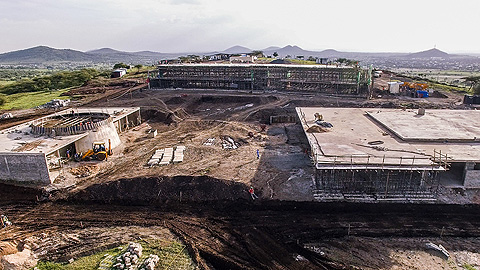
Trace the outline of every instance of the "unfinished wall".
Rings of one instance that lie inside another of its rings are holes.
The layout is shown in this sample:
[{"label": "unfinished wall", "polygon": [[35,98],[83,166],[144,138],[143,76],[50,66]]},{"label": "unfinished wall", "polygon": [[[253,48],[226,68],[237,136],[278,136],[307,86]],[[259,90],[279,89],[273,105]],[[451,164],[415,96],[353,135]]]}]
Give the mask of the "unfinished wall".
[{"label": "unfinished wall", "polygon": [[0,180],[8,182],[10,181],[22,183],[26,184],[47,185],[51,183],[48,169],[46,161],[46,157],[44,153],[0,153]]},{"label": "unfinished wall", "polygon": [[467,170],[465,171],[464,186],[466,188],[480,188],[480,170]]},{"label": "unfinished wall", "polygon": [[112,148],[114,148],[121,144],[119,136],[113,123],[111,122],[106,125],[101,126],[96,129],[89,132],[88,136],[85,137],[76,142],[75,141],[75,146],[77,153],[81,152],[85,152],[90,149],[92,149],[93,142],[104,142],[106,147],[108,147],[108,141],[110,138]]}]

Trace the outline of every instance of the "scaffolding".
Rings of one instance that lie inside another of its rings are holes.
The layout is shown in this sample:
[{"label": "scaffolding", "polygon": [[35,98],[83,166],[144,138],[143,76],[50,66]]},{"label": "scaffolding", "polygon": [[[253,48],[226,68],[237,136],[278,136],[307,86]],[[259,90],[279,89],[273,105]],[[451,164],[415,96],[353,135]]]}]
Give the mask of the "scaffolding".
[{"label": "scaffolding", "polygon": [[150,79],[150,87],[155,88],[185,88],[210,89],[255,90],[268,90],[314,92],[339,95],[350,95],[368,97],[371,79],[369,71],[356,67],[351,67],[319,65],[286,65],[264,64],[177,64],[175,65],[158,65],[158,77]]}]

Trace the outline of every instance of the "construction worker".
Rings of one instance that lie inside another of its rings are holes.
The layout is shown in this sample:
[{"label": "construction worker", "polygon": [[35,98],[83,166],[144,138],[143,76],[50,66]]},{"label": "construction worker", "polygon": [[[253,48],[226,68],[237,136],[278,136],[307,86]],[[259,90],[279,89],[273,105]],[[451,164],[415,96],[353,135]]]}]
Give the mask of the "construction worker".
[{"label": "construction worker", "polygon": [[253,200],[258,199],[258,196],[254,193],[254,189],[252,185],[249,190],[248,190]]},{"label": "construction worker", "polygon": [[0,221],[3,228],[4,228],[11,225],[11,223],[5,215],[1,215],[0,217]]}]

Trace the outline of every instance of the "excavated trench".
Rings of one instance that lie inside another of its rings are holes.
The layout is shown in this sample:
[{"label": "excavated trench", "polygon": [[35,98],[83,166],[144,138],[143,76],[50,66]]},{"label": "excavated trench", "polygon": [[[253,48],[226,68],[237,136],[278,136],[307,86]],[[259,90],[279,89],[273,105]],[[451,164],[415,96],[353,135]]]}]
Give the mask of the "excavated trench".
[{"label": "excavated trench", "polygon": [[[154,177],[123,179],[101,184],[95,184],[70,194],[65,198],[53,196],[52,201],[36,205],[10,203],[16,199],[29,199],[33,201],[37,191],[5,189],[2,185],[0,196],[10,192],[20,192],[25,194],[9,197],[10,205],[3,201],[1,208],[11,219],[14,224],[26,232],[39,232],[53,228],[57,230],[103,228],[114,226],[140,226],[144,228],[159,226],[167,228],[185,242],[191,255],[201,269],[350,269],[340,263],[331,261],[322,255],[304,248],[303,244],[342,239],[349,236],[382,238],[399,237],[436,237],[475,238],[480,236],[480,205],[407,204],[389,203],[351,203],[333,202],[329,203],[277,201],[264,199],[252,201],[244,184],[203,176],[176,176],[172,177]],[[306,260],[297,261],[298,255]]]}]

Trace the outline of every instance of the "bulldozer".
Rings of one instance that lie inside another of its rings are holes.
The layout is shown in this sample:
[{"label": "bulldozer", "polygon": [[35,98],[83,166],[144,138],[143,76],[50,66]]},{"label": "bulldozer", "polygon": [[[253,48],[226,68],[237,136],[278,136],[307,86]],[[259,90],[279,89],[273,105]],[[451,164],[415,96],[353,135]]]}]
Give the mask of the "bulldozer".
[{"label": "bulldozer", "polygon": [[93,148],[88,150],[84,153],[79,153],[75,154],[74,159],[77,161],[99,160],[102,161],[108,159],[108,155],[109,156],[113,154],[113,152],[111,148],[111,141],[109,138],[108,143],[109,145],[107,149],[104,142],[93,142],[92,147]]}]

